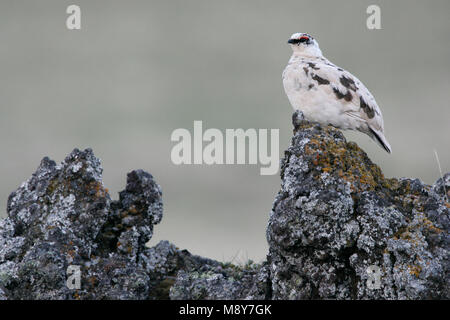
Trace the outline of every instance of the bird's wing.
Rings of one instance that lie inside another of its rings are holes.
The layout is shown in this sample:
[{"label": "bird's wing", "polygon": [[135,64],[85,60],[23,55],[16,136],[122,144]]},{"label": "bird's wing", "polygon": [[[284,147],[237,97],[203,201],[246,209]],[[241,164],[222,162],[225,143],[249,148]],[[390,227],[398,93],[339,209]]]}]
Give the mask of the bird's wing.
[{"label": "bird's wing", "polygon": [[375,130],[383,132],[384,128],[381,112],[373,96],[360,80],[347,71],[337,66],[326,60],[322,61],[306,62],[304,70],[308,75],[314,85],[323,93],[328,95],[332,99],[342,100],[344,107],[343,112],[349,116],[365,122]]}]

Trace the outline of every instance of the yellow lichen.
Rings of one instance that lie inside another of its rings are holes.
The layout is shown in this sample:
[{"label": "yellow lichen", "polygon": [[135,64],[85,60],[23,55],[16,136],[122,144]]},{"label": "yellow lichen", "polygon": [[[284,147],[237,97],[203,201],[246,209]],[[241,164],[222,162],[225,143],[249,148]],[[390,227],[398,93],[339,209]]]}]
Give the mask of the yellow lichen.
[{"label": "yellow lichen", "polygon": [[422,269],[419,265],[410,265],[408,266],[409,272],[410,274],[415,276],[418,277],[419,277],[420,273]]}]

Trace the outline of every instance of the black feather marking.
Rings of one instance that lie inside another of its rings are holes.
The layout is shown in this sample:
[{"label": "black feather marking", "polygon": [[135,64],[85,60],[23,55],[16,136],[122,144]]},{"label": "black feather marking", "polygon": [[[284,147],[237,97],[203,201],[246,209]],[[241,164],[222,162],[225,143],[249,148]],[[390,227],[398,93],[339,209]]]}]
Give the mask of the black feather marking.
[{"label": "black feather marking", "polygon": [[318,75],[314,74],[312,77],[312,79],[317,81],[319,85],[325,85],[330,83],[330,81],[326,79],[319,77]]},{"label": "black feather marking", "polygon": [[337,88],[333,87],[333,90],[335,94],[338,99],[343,99],[347,101],[351,101],[353,97],[351,93],[347,90],[346,94],[341,93]]},{"label": "black feather marking", "polygon": [[353,79],[342,76],[340,79],[340,83],[345,87],[348,89],[355,91],[357,90],[357,88]]},{"label": "black feather marking", "polygon": [[312,69],[316,70],[320,70],[320,68],[316,67],[316,64],[314,63],[309,62],[308,64]]},{"label": "black feather marking", "polygon": [[373,108],[370,107],[361,96],[360,99],[360,106],[370,119],[371,119],[375,116],[375,112],[374,112]]}]

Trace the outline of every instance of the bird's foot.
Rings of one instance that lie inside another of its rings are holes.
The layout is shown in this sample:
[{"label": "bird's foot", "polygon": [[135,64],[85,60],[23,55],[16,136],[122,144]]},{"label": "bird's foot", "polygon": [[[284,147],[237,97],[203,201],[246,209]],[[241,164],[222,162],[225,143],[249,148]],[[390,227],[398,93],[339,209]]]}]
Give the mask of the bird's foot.
[{"label": "bird's foot", "polygon": [[292,117],[292,121],[294,128],[298,128],[302,123],[302,122],[306,121],[306,120],[302,112],[303,111],[297,110],[293,113]]}]

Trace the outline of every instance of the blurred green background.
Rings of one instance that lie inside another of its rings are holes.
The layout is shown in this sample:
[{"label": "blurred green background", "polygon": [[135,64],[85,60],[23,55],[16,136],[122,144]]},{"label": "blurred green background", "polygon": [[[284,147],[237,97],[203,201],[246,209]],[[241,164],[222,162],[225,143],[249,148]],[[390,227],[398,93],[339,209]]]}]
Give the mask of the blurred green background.
[{"label": "blurred green background", "polygon": [[[259,176],[259,165],[175,166],[170,161],[171,132],[178,127],[192,130],[193,120],[203,120],[203,128],[280,128],[280,156],[289,143],[291,134],[291,108],[282,88],[281,75],[291,53],[286,41],[293,32],[308,32],[317,39],[325,56],[333,62],[355,74],[371,90],[383,112],[386,135],[394,150],[390,156],[363,134],[345,133],[348,138],[357,142],[382,169],[387,177],[417,177],[431,184],[440,176],[433,149],[437,149],[444,172],[450,170],[449,126],[450,112],[450,1],[360,1],[286,1],[240,0],[103,1],[87,0],[65,1],[36,1],[2,0],[0,4],[0,198],[1,216],[5,216],[7,196],[33,173],[43,156],[48,156],[59,163],[75,147],[82,148],[91,147],[102,162],[104,169],[104,182],[114,200],[125,185],[127,171],[141,168],[153,174],[163,190],[164,216],[161,224],[156,226],[151,245],[164,238],[197,254],[225,261],[242,262],[247,259],[262,260],[267,252],[265,229],[272,203],[280,185],[279,176]],[[82,12],[82,29],[77,31],[66,30],[66,7],[71,4],[80,5]],[[382,30],[368,30],[366,9],[369,4],[380,5]]]}]

